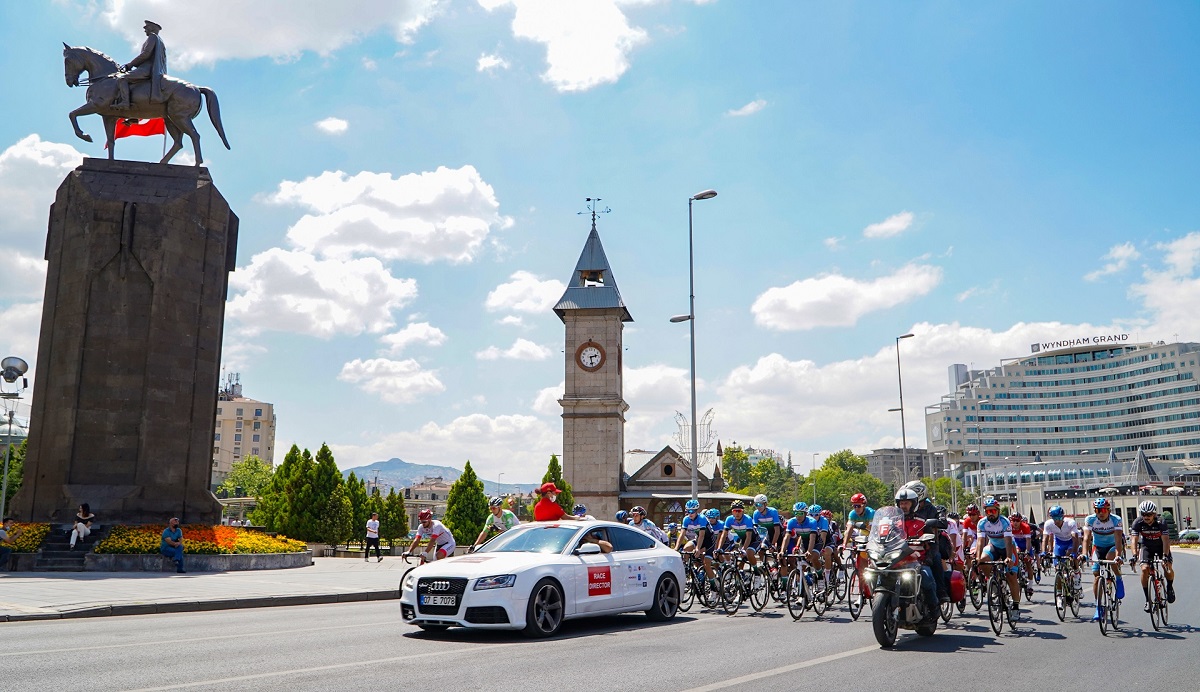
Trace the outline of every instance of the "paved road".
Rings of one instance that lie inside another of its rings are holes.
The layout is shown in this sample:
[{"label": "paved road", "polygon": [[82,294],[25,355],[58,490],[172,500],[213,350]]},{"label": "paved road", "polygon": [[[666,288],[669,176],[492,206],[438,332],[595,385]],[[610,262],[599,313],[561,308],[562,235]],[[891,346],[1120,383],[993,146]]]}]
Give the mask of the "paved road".
[{"label": "paved road", "polygon": [[1197,689],[1197,645],[1200,640],[1200,555],[1179,555],[1178,601],[1172,608],[1173,625],[1157,634],[1140,608],[1140,591],[1129,576],[1122,631],[1103,637],[1092,622],[1058,623],[1043,586],[1016,633],[993,637],[984,616],[959,617],[929,640],[906,633],[893,651],[878,649],[866,618],[853,623],[842,609],[833,609],[819,622],[808,616],[794,623],[784,609],[768,609],[763,615],[724,615],[693,611],[665,624],[653,625],[637,614],[566,624],[560,638],[531,642],[518,635],[453,631],[434,637],[401,623],[397,601],[0,624],[0,689],[371,689],[409,685],[405,680],[419,680],[420,689],[490,691],[505,683],[519,689],[609,690],[633,684],[654,690],[722,689],[755,685],[767,690],[855,679],[855,689],[893,689],[931,679],[958,680],[964,675],[990,675],[991,687],[1076,690],[1115,689]]}]

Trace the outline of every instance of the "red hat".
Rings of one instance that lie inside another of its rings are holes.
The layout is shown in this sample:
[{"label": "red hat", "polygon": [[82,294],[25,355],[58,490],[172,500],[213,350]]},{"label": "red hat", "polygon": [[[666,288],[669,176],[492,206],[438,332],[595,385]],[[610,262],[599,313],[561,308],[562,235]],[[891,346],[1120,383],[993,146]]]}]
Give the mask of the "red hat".
[{"label": "red hat", "polygon": [[539,493],[553,493],[558,494],[562,492],[551,482],[547,482],[542,485],[539,490]]}]

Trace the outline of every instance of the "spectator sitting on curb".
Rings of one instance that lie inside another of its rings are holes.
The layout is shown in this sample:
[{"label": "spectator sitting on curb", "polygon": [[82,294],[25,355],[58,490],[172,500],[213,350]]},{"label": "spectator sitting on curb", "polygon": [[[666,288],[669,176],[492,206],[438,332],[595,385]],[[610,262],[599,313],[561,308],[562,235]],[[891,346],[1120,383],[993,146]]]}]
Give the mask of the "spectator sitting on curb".
[{"label": "spectator sitting on curb", "polygon": [[[7,516],[0,527],[0,569],[6,569],[13,550],[10,546],[14,543],[16,539],[21,533],[21,529],[12,530],[13,519]],[[11,535],[8,531],[12,531]]]},{"label": "spectator sitting on curb", "polygon": [[177,573],[184,573],[185,571],[183,564],[183,542],[182,531],[179,525],[179,519],[176,517],[172,517],[167,528],[162,533],[162,538],[160,548],[160,553],[170,558],[175,562],[177,569]]}]

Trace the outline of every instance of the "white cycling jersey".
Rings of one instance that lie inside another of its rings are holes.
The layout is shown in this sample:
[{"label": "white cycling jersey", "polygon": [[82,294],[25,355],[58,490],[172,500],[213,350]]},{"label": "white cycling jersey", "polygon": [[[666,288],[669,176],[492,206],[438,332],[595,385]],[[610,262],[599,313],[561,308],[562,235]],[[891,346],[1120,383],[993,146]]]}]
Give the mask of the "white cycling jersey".
[{"label": "white cycling jersey", "polygon": [[1051,519],[1046,521],[1043,527],[1043,531],[1044,535],[1053,536],[1056,541],[1063,543],[1071,543],[1078,533],[1078,527],[1075,521],[1071,518],[1065,518],[1061,527],[1057,526],[1055,522]]}]

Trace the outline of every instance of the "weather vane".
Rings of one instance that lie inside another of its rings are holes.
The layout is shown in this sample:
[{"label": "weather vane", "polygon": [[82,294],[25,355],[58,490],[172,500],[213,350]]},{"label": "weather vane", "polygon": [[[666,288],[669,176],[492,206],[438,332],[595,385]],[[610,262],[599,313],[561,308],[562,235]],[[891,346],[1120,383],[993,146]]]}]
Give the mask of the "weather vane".
[{"label": "weather vane", "polygon": [[584,199],[587,201],[587,211],[576,212],[579,215],[590,214],[592,222],[592,228],[595,229],[596,225],[597,215],[611,213],[611,209],[606,206],[604,209],[598,209],[598,204],[601,200],[601,198],[593,198],[589,197]]}]

